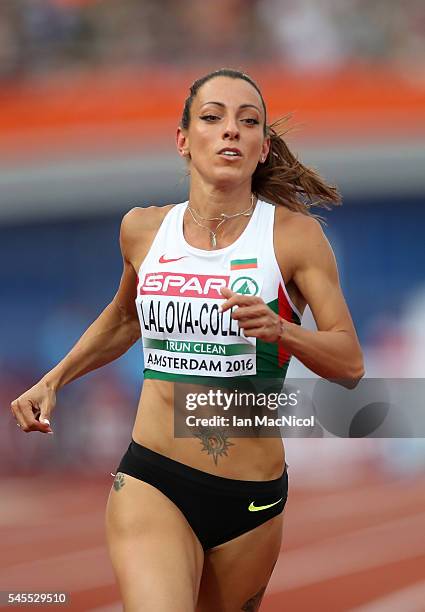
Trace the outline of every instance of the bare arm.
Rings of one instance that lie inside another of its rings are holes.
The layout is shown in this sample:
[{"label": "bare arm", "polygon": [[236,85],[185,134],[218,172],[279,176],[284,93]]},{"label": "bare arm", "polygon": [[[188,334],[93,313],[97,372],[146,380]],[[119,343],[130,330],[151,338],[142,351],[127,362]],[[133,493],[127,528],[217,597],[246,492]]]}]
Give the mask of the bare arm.
[{"label": "bare arm", "polygon": [[[292,264],[292,278],[312,311],[318,330],[314,331],[304,329],[298,325],[282,319],[266,305],[260,297],[239,295],[227,288],[222,288],[221,292],[227,300],[222,306],[223,311],[233,306],[239,306],[232,314],[232,318],[237,319],[246,336],[256,337],[268,342],[282,342],[287,350],[311,370],[323,378],[335,379],[345,386],[350,386],[364,375],[362,352],[351,317],[340,287],[336,262],[331,246],[327,240],[319,223],[313,218],[300,215],[295,216],[281,229],[286,238],[285,251],[277,247],[277,257],[280,267],[289,253]],[[295,224],[289,229],[289,223]]]},{"label": "bare arm", "polygon": [[137,276],[131,261],[135,246],[140,240],[143,214],[140,209],[132,209],[123,217],[120,234],[120,243],[123,259],[123,271],[118,290],[113,299],[94,322],[88,328],[75,345],[63,359],[37,383],[11,403],[11,410],[23,432],[39,431],[43,433],[53,433],[49,420],[56,403],[56,393],[61,387],[83,375],[112,361],[127,351],[141,335],[135,302],[137,286]]},{"label": "bare arm", "polygon": [[287,349],[312,371],[324,378],[358,380],[364,375],[363,356],[354,325],[342,292],[334,253],[318,221],[311,217],[297,218],[297,235],[302,237],[303,248],[298,248],[293,280],[309,305],[317,326],[317,331],[307,330],[293,323],[284,322],[281,339]]}]

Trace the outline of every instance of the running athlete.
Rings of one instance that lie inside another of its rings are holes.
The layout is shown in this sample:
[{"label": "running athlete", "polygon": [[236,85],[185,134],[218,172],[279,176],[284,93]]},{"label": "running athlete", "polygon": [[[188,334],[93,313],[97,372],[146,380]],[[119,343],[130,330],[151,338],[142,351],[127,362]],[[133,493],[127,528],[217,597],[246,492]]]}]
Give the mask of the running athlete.
[{"label": "running athlete", "polygon": [[[283,381],[292,354],[321,378],[359,380],[364,374],[362,352],[340,287],[335,257],[318,221],[309,211],[315,197],[322,206],[339,203],[339,191],[297,160],[276,130],[267,124],[266,108],[259,87],[244,73],[223,68],[200,79],[191,86],[176,137],[178,153],[187,161],[190,178],[189,201],[179,204],[133,208],[123,216],[120,237],[124,271],[115,297],[64,358],[34,386],[10,404],[21,430],[52,433],[50,423],[58,391],[67,383],[123,355],[142,335],[145,367],[144,382],[130,444],[115,471],[106,511],[106,532],[110,555],[126,611],[185,612],[229,612],[258,610],[281,548],[283,512],[287,496],[288,476],[282,437],[235,437],[201,425],[190,436],[174,436],[174,408],[185,389],[229,387],[238,381],[268,379]],[[307,303],[314,316],[318,331],[304,330],[299,323]]]}]

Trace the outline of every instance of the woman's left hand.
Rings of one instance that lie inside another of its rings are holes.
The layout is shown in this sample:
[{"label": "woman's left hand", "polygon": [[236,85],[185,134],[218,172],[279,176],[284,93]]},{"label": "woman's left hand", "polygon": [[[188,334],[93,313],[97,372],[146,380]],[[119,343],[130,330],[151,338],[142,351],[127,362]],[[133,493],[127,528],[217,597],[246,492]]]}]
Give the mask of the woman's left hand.
[{"label": "woman's left hand", "polygon": [[238,321],[239,326],[244,330],[244,335],[248,337],[256,337],[264,341],[274,343],[280,340],[284,329],[283,324],[283,319],[270,309],[259,296],[244,295],[234,292],[225,286],[219,289],[226,300],[219,309],[223,312],[235,306],[238,306],[231,314],[232,318]]}]

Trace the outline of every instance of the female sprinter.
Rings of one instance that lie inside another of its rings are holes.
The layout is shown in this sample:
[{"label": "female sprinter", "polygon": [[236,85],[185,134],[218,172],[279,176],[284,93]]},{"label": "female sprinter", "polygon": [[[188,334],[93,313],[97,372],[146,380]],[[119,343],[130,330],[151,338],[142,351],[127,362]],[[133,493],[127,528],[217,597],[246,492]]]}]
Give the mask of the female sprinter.
[{"label": "female sprinter", "polygon": [[[65,358],[35,385],[12,403],[12,411],[23,431],[52,432],[49,421],[61,386],[121,356],[143,335],[145,378],[129,448],[117,468],[106,511],[106,530],[110,555],[126,612],[229,612],[258,610],[279,553],[288,481],[282,438],[226,438],[201,429],[188,438],[174,436],[174,401],[178,383],[220,384],[248,376],[284,379],[291,354],[322,378],[359,380],[364,374],[362,352],[341,290],[334,255],[317,219],[308,211],[314,197],[325,207],[339,202],[339,192],[298,161],[280,136],[267,123],[265,102],[257,85],[245,74],[224,68],[200,79],[192,85],[177,132],[177,150],[187,160],[190,177],[189,202],[161,207],[133,208],[123,217],[120,234],[124,270],[114,298]],[[318,330],[304,330],[299,323],[306,304],[310,305]]]}]

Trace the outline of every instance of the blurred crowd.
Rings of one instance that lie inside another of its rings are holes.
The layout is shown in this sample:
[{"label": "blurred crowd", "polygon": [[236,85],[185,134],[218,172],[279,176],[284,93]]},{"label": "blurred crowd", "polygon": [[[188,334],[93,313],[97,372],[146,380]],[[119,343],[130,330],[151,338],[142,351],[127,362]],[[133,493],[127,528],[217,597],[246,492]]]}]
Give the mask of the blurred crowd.
[{"label": "blurred crowd", "polygon": [[295,70],[335,70],[353,62],[367,63],[384,62],[407,68],[425,63],[425,3],[421,0],[409,0],[408,4],[393,0],[269,0],[72,0],[0,0],[0,78],[4,80],[44,74],[56,70],[90,68],[104,66],[162,63],[174,65],[201,62],[210,62],[236,65],[250,61],[276,61]]}]

